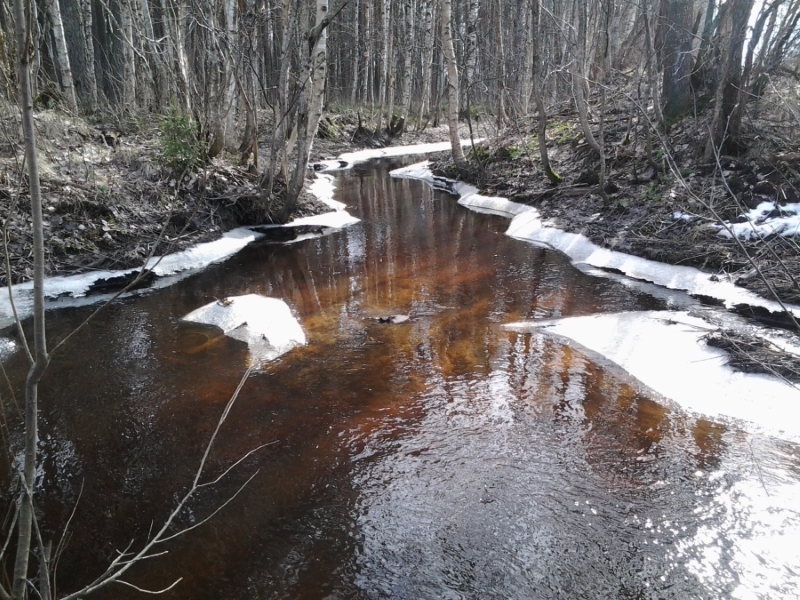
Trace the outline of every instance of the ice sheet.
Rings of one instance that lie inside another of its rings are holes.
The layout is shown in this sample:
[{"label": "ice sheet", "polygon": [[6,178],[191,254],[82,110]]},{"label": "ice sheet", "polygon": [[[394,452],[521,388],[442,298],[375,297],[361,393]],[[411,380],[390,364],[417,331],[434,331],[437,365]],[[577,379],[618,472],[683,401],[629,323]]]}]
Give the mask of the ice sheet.
[{"label": "ice sheet", "polygon": [[[594,267],[617,270],[630,277],[654,283],[670,289],[677,289],[718,299],[729,307],[739,304],[760,306],[774,312],[782,312],[782,307],[776,302],[765,299],[720,277],[718,281],[713,281],[709,274],[690,267],[670,265],[637,257],[597,246],[581,234],[568,233],[544,224],[539,213],[535,208],[512,202],[505,198],[480,196],[474,187],[459,182],[451,182],[447,188],[459,196],[459,203],[473,210],[506,216],[513,218],[506,233],[514,238],[551,247],[564,253],[576,263],[583,263]],[[422,162],[390,172],[393,177],[421,179],[442,190],[444,179],[432,175],[428,167],[429,162]],[[795,314],[800,315],[800,307],[791,307]]]},{"label": "ice sheet", "polygon": [[257,362],[271,361],[298,346],[307,344],[305,333],[288,306],[284,301],[255,294],[248,294],[213,302],[195,310],[183,317],[182,321],[200,323],[219,327],[225,335],[247,343],[253,360]]},{"label": "ice sheet", "polygon": [[725,365],[726,352],[708,346],[699,338],[711,328],[707,323],[682,311],[646,311],[574,317],[557,320],[510,323],[505,328],[519,332],[548,332],[566,337],[614,362],[644,384],[690,411],[711,417],[723,416],[747,422],[756,426],[749,428],[800,443],[800,390],[776,378],[764,375],[739,373]]}]

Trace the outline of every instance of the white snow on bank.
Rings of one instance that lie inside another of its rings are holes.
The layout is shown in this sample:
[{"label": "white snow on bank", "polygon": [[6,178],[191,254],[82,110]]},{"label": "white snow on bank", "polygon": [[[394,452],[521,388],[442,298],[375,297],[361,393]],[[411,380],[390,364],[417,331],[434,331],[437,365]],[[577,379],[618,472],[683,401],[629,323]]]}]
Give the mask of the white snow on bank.
[{"label": "white snow on bank", "polygon": [[[350,169],[355,165],[372,159],[441,152],[447,151],[451,149],[450,141],[439,143],[428,143],[404,146],[392,146],[374,149],[365,149],[343,154],[337,159],[331,159],[320,161],[316,164],[325,166],[319,170],[323,172]],[[478,138],[473,141],[467,140],[461,140],[461,145],[465,146],[481,142],[484,138]]]},{"label": "white snow on bank", "polygon": [[[147,264],[158,277],[174,277],[180,274],[199,270],[225,260],[263,235],[244,227],[240,227],[224,233],[220,239],[197,245],[186,250],[160,257],[153,257]],[[48,300],[47,308],[92,304],[107,300],[111,296],[104,294],[85,298],[86,294],[97,281],[130,275],[140,269],[104,270],[75,275],[48,278],[45,282],[45,295]],[[313,225],[327,228],[332,231],[355,223],[359,220],[346,212],[344,204],[333,200],[334,178],[328,175],[318,175],[309,190],[334,211],[325,214],[302,218],[291,222],[287,226]],[[33,304],[32,292],[33,286],[32,281],[13,286],[14,300],[19,317],[24,320],[32,314]],[[0,294],[0,328],[5,328],[15,322],[7,290]],[[320,235],[310,234],[294,241]],[[159,283],[152,287],[164,287]]]},{"label": "white snow on bank", "polygon": [[718,236],[730,238],[734,236],[747,240],[753,237],[764,237],[772,235],[780,235],[786,237],[794,237],[800,235],[800,204],[795,203],[781,206],[777,206],[775,202],[767,201],[762,203],[744,215],[747,221],[739,223],[726,222],[727,229],[721,225],[715,225],[720,229]]},{"label": "white snow on bank", "polygon": [[685,312],[648,311],[574,317],[557,320],[512,323],[505,326],[509,330],[520,332],[547,332],[566,337],[614,362],[644,384],[690,411],[713,417],[725,416],[755,424],[757,429],[796,442],[800,442],[800,390],[776,378],[764,375],[739,373],[725,365],[726,352],[706,345],[700,338],[710,329],[708,323]]},{"label": "white snow on bank", "polygon": [[227,232],[219,239],[214,241],[200,244],[186,250],[150,260],[148,264],[156,275],[161,276],[172,275],[183,271],[200,269],[214,263],[222,261],[237,253],[246,246],[260,237],[260,235],[246,228],[238,228]]},{"label": "white snow on bank", "polygon": [[[712,281],[709,274],[690,267],[670,265],[637,257],[598,246],[581,234],[568,233],[544,224],[539,213],[535,208],[515,203],[504,198],[480,196],[473,186],[457,182],[449,182],[446,189],[460,196],[458,203],[479,212],[496,214],[513,218],[506,233],[514,238],[550,247],[564,253],[576,263],[582,263],[599,268],[617,270],[630,277],[654,283],[670,289],[677,289],[718,299],[728,307],[744,304],[763,307],[774,312],[782,312],[782,307],[778,303],[765,299],[726,280]],[[392,177],[421,179],[443,190],[447,180],[432,175],[428,167],[429,162],[424,162],[392,171]],[[795,314],[800,315],[800,308],[793,307]]]},{"label": "white snow on bank", "polygon": [[264,362],[274,360],[297,346],[306,344],[305,333],[288,306],[284,301],[255,294],[249,294],[213,302],[195,310],[183,317],[182,321],[211,325],[220,328],[225,335],[247,343],[253,361]]},{"label": "white snow on bank", "polygon": [[[262,235],[245,228],[238,228],[225,233],[220,239],[211,242],[203,243],[183,251],[161,257],[153,257],[148,264],[156,275],[163,276],[175,275],[185,271],[196,270],[226,259]],[[126,269],[114,271],[94,271],[78,275],[53,277],[45,280],[45,297],[52,301],[62,296],[81,298],[91,289],[92,285],[101,280],[116,278],[136,273],[139,269]],[[33,303],[33,282],[27,282],[13,286],[13,293],[17,311],[22,320],[32,315]],[[0,297],[0,328],[13,324],[13,314],[7,290]],[[97,297],[97,302],[104,300],[109,296],[103,295]],[[58,306],[66,306],[65,302],[60,302]]]}]

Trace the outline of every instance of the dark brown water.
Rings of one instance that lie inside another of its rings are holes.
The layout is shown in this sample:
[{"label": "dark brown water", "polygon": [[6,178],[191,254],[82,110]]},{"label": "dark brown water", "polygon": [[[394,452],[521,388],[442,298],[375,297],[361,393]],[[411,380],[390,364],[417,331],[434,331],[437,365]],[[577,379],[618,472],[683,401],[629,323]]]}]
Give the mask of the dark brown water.
[{"label": "dark brown water", "polygon": [[[45,532],[55,538],[77,502],[69,543],[58,564],[58,589],[68,592],[92,579],[130,541],[139,546],[153,523],[160,524],[188,485],[221,411],[249,362],[246,345],[179,321],[182,315],[217,298],[254,292],[287,300],[307,332],[309,342],[250,377],[221,434],[206,475],[209,480],[252,448],[273,441],[192,504],[180,520],[185,526],[203,519],[255,474],[247,488],[212,520],[166,547],[169,554],[134,568],[127,580],[152,590],[184,578],[165,598],[666,598],[791,597],[800,576],[796,559],[751,546],[782,528],[797,532],[799,518],[791,505],[764,512],[759,502],[798,490],[800,452],[791,444],[753,438],[719,423],[695,419],[670,408],[620,372],[557,340],[503,331],[502,324],[522,319],[661,308],[658,301],[610,281],[581,274],[560,255],[504,237],[507,220],[471,213],[421,183],[387,178],[387,166],[369,166],[341,176],[337,194],[363,222],[329,236],[288,246],[258,245],[173,287],[118,303],[83,331],[53,363],[41,391]],[[58,340],[87,315],[86,308],[52,312],[49,335]],[[375,316],[410,313],[412,321],[397,325],[378,324]],[[117,585],[97,598],[142,597]],[[17,356],[7,367],[14,382],[22,381],[23,365]]]}]

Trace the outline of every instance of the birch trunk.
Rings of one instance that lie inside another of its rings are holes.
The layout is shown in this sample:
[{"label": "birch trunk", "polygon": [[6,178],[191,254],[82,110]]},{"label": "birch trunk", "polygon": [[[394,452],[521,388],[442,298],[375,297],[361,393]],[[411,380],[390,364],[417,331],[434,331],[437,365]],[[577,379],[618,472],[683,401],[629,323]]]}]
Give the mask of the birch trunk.
[{"label": "birch trunk", "polygon": [[425,112],[429,109],[430,105],[432,70],[434,43],[433,27],[434,13],[434,0],[422,0],[422,9],[424,33],[424,46],[422,64],[422,87],[420,107],[416,126],[417,130],[421,129]]},{"label": "birch trunk", "polygon": [[471,95],[475,81],[475,75],[477,60],[477,37],[478,15],[478,0],[469,0],[468,4],[466,28],[465,69],[465,79],[464,86],[465,98]]},{"label": "birch trunk", "polygon": [[460,142],[458,130],[459,95],[459,85],[458,72],[452,36],[451,19],[451,0],[442,0],[442,42],[444,58],[447,64],[448,85],[448,123],[451,146],[454,161],[459,168],[464,167],[466,162]]},{"label": "birch trunk", "polygon": [[414,17],[415,7],[415,0],[406,0],[405,5],[405,31],[406,37],[403,82],[402,111],[402,128],[401,133],[405,130],[408,117],[410,111],[412,84],[415,31],[415,21]]},{"label": "birch trunk", "polygon": [[153,73],[154,93],[157,108],[161,110],[168,108],[171,91],[170,79],[167,76],[166,70],[163,59],[163,54],[156,41],[152,20],[150,12],[149,0],[140,0],[140,8],[148,52],[150,67]]},{"label": "birch trunk", "polygon": [[[541,42],[537,39],[538,33],[535,26],[538,22],[538,0],[523,0],[522,14],[524,14],[524,46],[525,50],[519,94],[519,102],[521,114],[527,117],[529,110],[529,102],[533,85],[532,83],[533,73],[533,62],[535,55],[538,59],[538,52],[533,47]],[[536,17],[533,16],[534,10],[536,11]]]},{"label": "birch trunk", "polygon": [[603,155],[603,149],[593,134],[588,121],[588,109],[585,96],[586,77],[584,73],[586,29],[586,8],[580,0],[576,5],[577,19],[577,32],[570,35],[573,58],[572,81],[573,94],[582,130],[589,146],[599,157]]},{"label": "birch trunk", "polygon": [[360,19],[360,0],[355,0],[355,13],[353,39],[354,41],[353,64],[353,76],[350,100],[351,106],[355,106],[358,92],[360,88],[360,63],[359,65],[360,55],[358,46],[360,39],[359,35]]},{"label": "birch trunk", "polygon": [[376,132],[380,132],[383,128],[383,123],[384,113],[386,106],[386,98],[388,83],[390,44],[390,0],[381,0],[382,34],[381,54],[379,56],[381,64],[381,70],[378,90],[379,94],[379,110],[377,118],[377,123]]},{"label": "birch trunk", "polygon": [[93,20],[91,0],[81,0],[81,13],[84,36],[84,49],[86,62],[87,92],[90,112],[94,113],[98,107],[98,95],[97,82],[95,68],[95,61],[93,27]]},{"label": "birch trunk", "polygon": [[[323,110],[325,84],[327,73],[327,28],[323,28],[320,33],[310,57],[311,63],[310,75],[311,79],[310,99],[309,103],[310,109],[308,127],[308,146],[305,159],[307,163]],[[329,8],[327,0],[316,0],[316,11],[315,26],[319,27],[326,16]]]},{"label": "birch trunk", "polygon": [[136,96],[136,75],[135,60],[133,46],[133,23],[131,7],[128,0],[124,0],[119,4],[120,16],[120,23],[122,42],[123,70],[122,93],[122,101],[123,107],[132,110],[135,108]]},{"label": "birch trunk", "polygon": [[271,145],[270,160],[266,171],[262,177],[262,190],[268,197],[272,192],[272,186],[279,160],[282,166],[282,176],[286,177],[285,147],[287,135],[289,106],[288,97],[288,81],[290,62],[290,42],[297,25],[297,11],[293,9],[295,3],[291,0],[285,0],[282,13],[283,30],[278,83],[278,96],[277,103],[278,109],[275,115],[275,124]]},{"label": "birch trunk", "polygon": [[327,28],[323,22],[328,12],[328,0],[316,0],[315,30],[320,31],[315,39],[307,40],[313,44],[305,60],[305,66],[301,82],[301,87],[297,113],[298,147],[295,168],[292,179],[288,186],[282,217],[287,218],[293,211],[303,187],[310,154],[322,110],[327,60]]},{"label": "birch trunk", "polygon": [[396,52],[395,45],[395,36],[391,35],[392,25],[395,19],[393,13],[395,5],[396,6],[394,2],[389,2],[389,38],[387,66],[387,108],[386,112],[387,126],[390,126],[394,115],[395,92],[396,82],[396,70],[393,66],[397,63],[393,61]]},{"label": "birch trunk", "polygon": [[[168,33],[169,41],[172,47],[174,59],[177,63],[178,83],[178,89],[180,93],[181,104],[188,113],[192,112],[191,90],[189,80],[189,68],[185,42],[184,26],[185,20],[184,8],[181,2],[170,4],[172,16],[165,19],[165,28]],[[167,15],[167,6],[164,4],[165,0],[161,0],[162,4],[162,13]]]},{"label": "birch trunk", "polygon": [[66,101],[67,107],[73,111],[77,110],[77,102],[69,56],[68,54],[59,0],[47,0],[46,5],[48,15],[51,23],[53,36],[55,41],[55,56],[60,78]]},{"label": "birch trunk", "polygon": [[530,43],[532,55],[532,70],[531,77],[533,89],[533,94],[538,113],[538,143],[543,171],[552,184],[556,185],[561,182],[561,177],[555,173],[550,164],[547,147],[546,135],[547,115],[540,82],[541,44],[539,24],[540,20],[540,0],[531,0],[530,21],[530,32],[531,38]]},{"label": "birch trunk", "polygon": [[506,76],[505,51],[503,39],[505,34],[503,27],[503,4],[502,0],[497,0],[496,5],[497,13],[496,26],[498,49],[498,83],[499,87],[497,100],[498,124],[504,123],[507,119],[505,103],[506,87]]},{"label": "birch trunk", "polygon": [[227,51],[223,57],[224,65],[223,98],[222,102],[221,121],[225,148],[232,149],[235,145],[236,117],[236,79],[235,75],[236,63],[236,55],[238,48],[238,39],[235,16],[235,0],[226,0],[224,10],[226,38],[224,45]]}]

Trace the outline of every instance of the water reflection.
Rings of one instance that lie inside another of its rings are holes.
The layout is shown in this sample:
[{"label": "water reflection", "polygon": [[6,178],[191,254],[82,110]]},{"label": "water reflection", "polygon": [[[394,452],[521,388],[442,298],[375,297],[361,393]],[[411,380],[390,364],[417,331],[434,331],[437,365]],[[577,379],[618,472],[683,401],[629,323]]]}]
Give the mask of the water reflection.
[{"label": "water reflection", "polygon": [[[116,551],[160,521],[190,480],[219,414],[249,360],[245,344],[178,324],[179,317],[217,298],[254,293],[282,298],[292,306],[307,332],[308,342],[251,378],[229,418],[209,466],[209,478],[254,447],[275,441],[191,506],[182,523],[196,522],[222,503],[251,473],[259,473],[238,499],[206,525],[169,547],[170,554],[131,572],[135,584],[155,588],[186,578],[167,598],[715,598],[780,594],[797,584],[800,560],[774,540],[800,530],[789,502],[800,478],[797,447],[745,436],[734,429],[674,411],[612,366],[545,335],[506,332],[501,324],[524,319],[661,308],[663,303],[607,279],[592,278],[571,268],[562,256],[506,238],[504,219],[472,214],[418,182],[388,179],[384,170],[364,167],[340,178],[338,196],[362,222],[337,234],[288,246],[261,244],[176,286],[118,304],[77,336],[71,351],[56,358],[42,391],[46,532],[58,536],[85,484],[73,525],[74,536],[60,562],[60,587],[67,591],[97,572]],[[87,315],[82,309],[55,313],[49,331],[60,338]],[[378,322],[378,316],[407,313],[411,320],[398,326]],[[24,377],[24,365],[14,357],[8,364],[17,387]],[[99,598],[141,597],[117,587]]]}]

